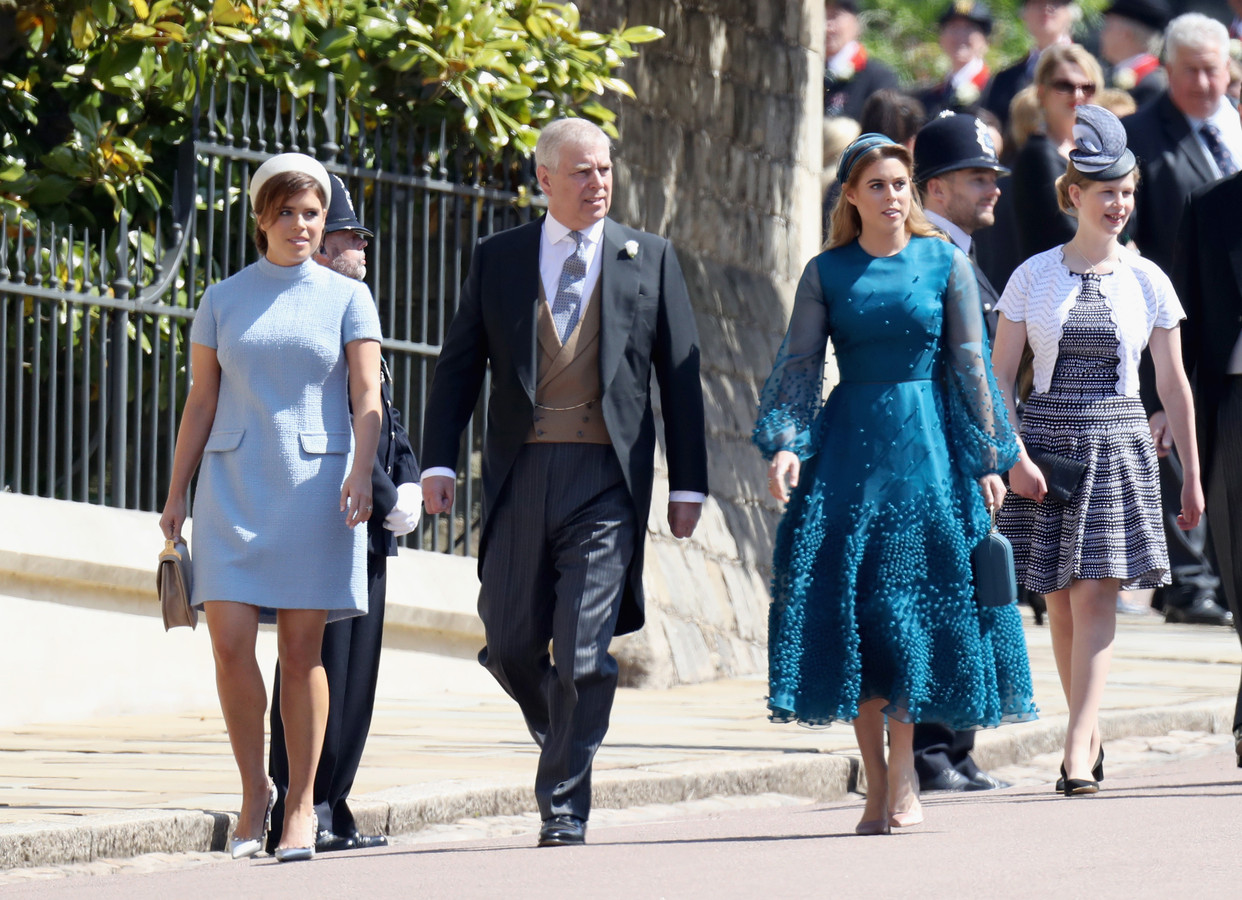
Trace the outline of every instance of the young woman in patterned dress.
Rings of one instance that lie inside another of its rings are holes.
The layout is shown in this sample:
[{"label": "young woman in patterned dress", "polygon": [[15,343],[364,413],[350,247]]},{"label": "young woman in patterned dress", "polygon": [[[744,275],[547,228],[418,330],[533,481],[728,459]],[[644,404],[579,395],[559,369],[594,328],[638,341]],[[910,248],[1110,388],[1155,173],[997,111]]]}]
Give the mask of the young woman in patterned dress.
[{"label": "young woman in patterned dress", "polygon": [[[1013,541],[1019,578],[1028,589],[1046,595],[1056,665],[1070,710],[1059,790],[1067,796],[1095,793],[1104,770],[1097,715],[1111,658],[1118,590],[1155,587],[1168,581],[1168,558],[1163,533],[1155,450],[1139,395],[1138,365],[1144,346],[1150,346],[1157,386],[1185,472],[1179,526],[1190,529],[1204,512],[1190,391],[1181,361],[1179,323],[1185,315],[1168,278],[1158,267],[1118,243],[1134,207],[1137,168],[1118,119],[1100,106],[1079,106],[1068,170],[1056,183],[1061,208],[1078,220],[1074,239],[1028,259],[1012,276],[997,307],[1000,313],[993,363],[1012,420],[1016,421],[1012,390],[1024,345],[1029,342],[1034,354],[1034,388],[1025,406],[1020,434],[1023,445],[1019,461],[1010,471],[1010,493],[1000,511],[999,528]],[[1086,466],[1064,502],[1048,494],[1048,478],[1030,457],[1043,451]]]}]

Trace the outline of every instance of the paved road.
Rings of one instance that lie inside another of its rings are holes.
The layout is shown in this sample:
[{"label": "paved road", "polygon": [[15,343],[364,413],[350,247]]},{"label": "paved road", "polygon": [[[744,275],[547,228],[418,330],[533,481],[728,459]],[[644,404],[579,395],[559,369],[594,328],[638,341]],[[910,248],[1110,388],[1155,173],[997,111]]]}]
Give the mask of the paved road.
[{"label": "paved road", "polygon": [[926,796],[927,823],[889,837],[858,838],[851,833],[861,811],[861,801],[817,805],[778,795],[698,801],[670,806],[596,812],[586,848],[534,849],[532,816],[502,817],[438,828],[398,840],[387,850],[323,856],[308,864],[281,865],[265,859],[236,864],[219,854],[154,855],[129,861],[20,872],[26,883],[2,880],[4,898],[121,898],[361,896],[415,898],[517,898],[576,895],[595,900],[661,898],[803,898],[813,895],[879,898],[911,893],[921,897],[1094,898],[1237,898],[1239,870],[1236,849],[1242,839],[1242,778],[1226,736],[1188,733],[1153,740],[1131,739],[1111,743],[1106,788],[1096,797],[1066,799],[1053,794],[1044,777],[1056,758],[1041,758],[1000,772],[1017,784],[1001,792]]}]

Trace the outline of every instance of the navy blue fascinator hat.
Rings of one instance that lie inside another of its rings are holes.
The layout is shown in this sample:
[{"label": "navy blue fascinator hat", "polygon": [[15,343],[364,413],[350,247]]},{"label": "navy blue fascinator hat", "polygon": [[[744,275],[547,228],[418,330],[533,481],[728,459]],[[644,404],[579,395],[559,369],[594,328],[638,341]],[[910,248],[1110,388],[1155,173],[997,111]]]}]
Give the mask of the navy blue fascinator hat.
[{"label": "navy blue fascinator hat", "polygon": [[870,151],[878,147],[891,145],[898,146],[895,141],[882,134],[876,133],[867,133],[861,135],[845,149],[840,158],[837,171],[837,180],[844,187],[848,180],[856,163]]},{"label": "navy blue fascinator hat", "polygon": [[1113,113],[1102,107],[1094,105],[1080,105],[1075,110],[1076,122],[1073,127],[1074,149],[1070,151],[1069,158],[1077,170],[1090,180],[1107,181],[1122,177],[1132,171],[1136,165],[1136,159],[1133,153],[1126,145],[1126,133],[1120,121]]}]

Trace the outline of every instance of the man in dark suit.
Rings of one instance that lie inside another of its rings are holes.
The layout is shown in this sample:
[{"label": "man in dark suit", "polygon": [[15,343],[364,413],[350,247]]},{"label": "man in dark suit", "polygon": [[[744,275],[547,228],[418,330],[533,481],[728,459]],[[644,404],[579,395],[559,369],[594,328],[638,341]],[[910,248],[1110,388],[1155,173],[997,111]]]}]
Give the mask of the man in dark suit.
[{"label": "man in dark suit", "polygon": [[[387,557],[397,555],[396,538],[413,530],[422,512],[418,465],[398,411],[392,406],[391,377],[381,360],[382,430],[372,475],[374,511],[367,525],[368,614],[328,624],[324,630],[322,657],[329,689],[329,714],[314,787],[314,800],[319,827],[315,848],[318,853],[387,845],[385,836],[360,834],[347,801],[360,763],[373,714],[385,610]],[[315,261],[354,279],[365,279],[365,247],[373,234],[358,221],[343,181],[332,174],[333,189],[325,224],[323,245]],[[282,812],[289,776],[280,708],[280,670],[277,666],[270,718],[271,737],[269,771],[278,789],[278,801],[268,842],[269,853],[277,846],[281,835]]]},{"label": "man in dark suit", "polygon": [[1167,76],[1158,58],[1162,41],[1161,36],[1170,19],[1170,10],[1166,0],[1117,0],[1105,9],[1099,42],[1101,55],[1110,65],[1108,79],[1110,86],[1128,91],[1139,108],[1156,99],[1168,86]]},{"label": "man in dark suit", "polygon": [[843,116],[860,121],[863,107],[869,96],[880,90],[895,90],[899,87],[896,74],[881,62],[869,56],[866,49],[859,41],[858,3],[854,0],[825,0],[825,89],[824,110],[825,116]]},{"label": "man in dark suit", "polygon": [[1021,17],[1033,43],[1032,49],[1022,58],[996,73],[987,86],[981,104],[1000,119],[1003,131],[1007,134],[1010,106],[1017,93],[1033,82],[1035,69],[1042,52],[1049,47],[1059,43],[1070,43],[1073,27],[1082,15],[1077,3],[1070,0],[1027,0],[1021,6]]},{"label": "man in dark suit", "polygon": [[487,641],[478,659],[517,702],[541,751],[534,789],[542,818],[539,846],[582,844],[590,808],[591,762],[605,735],[619,672],[607,649],[612,638],[643,625],[642,560],[652,489],[656,433],[649,390],[653,368],[659,384],[669,476],[668,523],[675,538],[689,537],[698,521],[707,489],[704,419],[696,325],[679,264],[668,240],[608,220],[613,178],[608,137],[592,123],[574,117],[545,126],[536,148],[537,175],[549,207],[545,218],[485,238],[476,246],[457,310],[442,347],[425,412],[422,483],[426,510],[431,514],[452,510],[461,433],[474,410],[489,366],[491,381],[482,463],[483,517],[479,549],[480,613]]},{"label": "man in dark suit", "polygon": [[[1183,357],[1193,387],[1196,428],[1208,507],[1213,513],[1211,532],[1226,599],[1233,616],[1233,624],[1242,639],[1242,222],[1237,213],[1242,207],[1242,174],[1237,174],[1195,191],[1189,199],[1178,230],[1173,281],[1188,316],[1182,326]],[[1238,764],[1242,768],[1242,689],[1240,685],[1233,724]]]},{"label": "man in dark suit", "polygon": [[[946,113],[925,125],[916,136],[914,147],[914,176],[927,218],[972,260],[989,337],[995,336],[998,294],[974,259],[974,233],[994,225],[994,209],[1000,194],[996,178],[1010,171],[1000,164],[987,126],[975,116]],[[939,723],[921,722],[914,726],[915,765],[921,791],[957,791],[982,790],[1009,786],[979,768],[969,755],[974,745],[974,731],[956,731]]]},{"label": "man in dark suit", "polygon": [[948,62],[948,73],[944,79],[913,94],[923,105],[929,120],[945,110],[957,111],[978,105],[989,79],[990,72],[984,60],[994,23],[990,8],[980,0],[950,0],[939,19],[939,45]]},{"label": "man in dark suit", "polygon": [[[1224,25],[1197,12],[1176,17],[1166,29],[1165,50],[1169,87],[1161,96],[1124,120],[1129,147],[1138,158],[1141,177],[1131,231],[1140,252],[1167,272],[1174,270],[1174,237],[1185,202],[1193,190],[1236,172],[1242,159],[1242,129],[1237,112],[1224,95],[1228,82],[1228,36]],[[1219,582],[1207,550],[1208,515],[1190,532],[1182,532],[1176,525],[1176,513],[1180,505],[1181,475],[1174,453],[1162,456],[1161,481],[1173,584],[1158,593],[1169,621],[1229,625],[1233,616],[1216,601]],[[1172,446],[1162,411],[1152,412],[1153,434],[1162,455]],[[1145,360],[1141,393],[1151,412],[1157,399],[1151,364]]]}]

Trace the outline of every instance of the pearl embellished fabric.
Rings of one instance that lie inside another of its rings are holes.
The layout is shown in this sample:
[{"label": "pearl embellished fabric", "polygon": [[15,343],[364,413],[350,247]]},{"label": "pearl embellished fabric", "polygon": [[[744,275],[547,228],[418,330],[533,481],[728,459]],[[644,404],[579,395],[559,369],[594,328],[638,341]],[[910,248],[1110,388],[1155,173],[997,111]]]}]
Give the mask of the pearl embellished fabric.
[{"label": "pearl embellished fabric", "polygon": [[[887,714],[905,721],[938,721],[961,730],[1036,718],[1021,618],[1015,606],[982,609],[975,603],[969,555],[990,525],[976,480],[986,473],[1008,470],[1018,449],[992,376],[977,285],[967,257],[946,241],[914,237],[902,252],[891,258],[872,258],[856,243],[821,253],[803,272],[787,336],[762,394],[754,440],[766,457],[786,448],[803,459],[802,475],[779,527],[774,555],[769,630],[769,710],[773,720],[819,725],[856,718],[860,702],[884,697]],[[821,404],[826,343],[831,338],[842,380]]]}]

